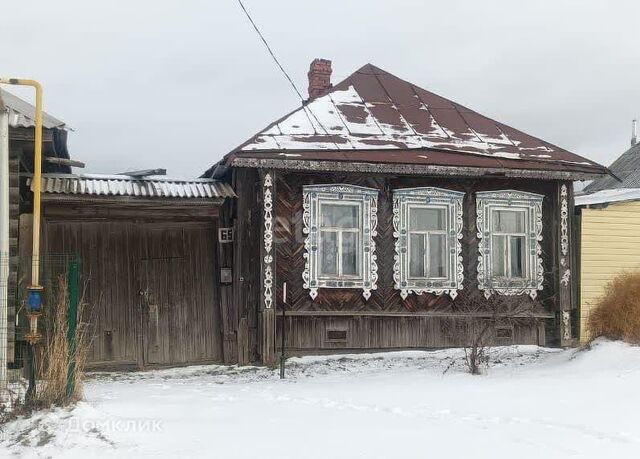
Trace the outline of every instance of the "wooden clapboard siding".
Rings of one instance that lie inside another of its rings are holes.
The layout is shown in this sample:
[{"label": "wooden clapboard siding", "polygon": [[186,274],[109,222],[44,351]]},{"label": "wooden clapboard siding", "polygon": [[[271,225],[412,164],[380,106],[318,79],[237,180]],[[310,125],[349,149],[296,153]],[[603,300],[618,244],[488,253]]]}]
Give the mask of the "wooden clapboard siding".
[{"label": "wooden clapboard siding", "polygon": [[640,269],[640,202],[630,202],[612,203],[605,207],[583,208],[581,212],[581,229],[580,294],[581,312],[580,316],[581,334],[580,339],[584,342],[590,338],[588,322],[590,312],[603,294],[607,283],[620,272]]},{"label": "wooden clapboard siding", "polygon": [[[543,236],[542,247],[545,272],[544,289],[534,301],[527,295],[505,298],[520,310],[525,304],[539,319],[548,318],[558,311],[558,199],[556,182],[498,178],[474,179],[456,179],[437,177],[412,177],[376,174],[338,173],[304,173],[279,171],[275,194],[276,302],[279,309],[282,305],[282,283],[287,282],[289,315],[286,320],[286,345],[297,352],[317,352],[329,349],[372,349],[414,347],[438,347],[462,344],[467,336],[463,328],[456,325],[452,336],[442,330],[452,323],[464,324],[468,322],[458,315],[459,305],[472,299],[483,298],[477,287],[477,270],[478,246],[476,222],[475,191],[513,189],[543,194]],[[375,239],[379,279],[370,299],[365,301],[359,289],[320,289],[317,299],[312,300],[307,290],[303,289],[302,272],[304,268],[304,239],[302,217],[302,187],[307,184],[323,184],[344,183],[378,189],[378,234]],[[462,248],[464,263],[464,288],[454,302],[447,296],[411,294],[403,301],[393,284],[394,245],[392,218],[392,193],[393,189],[426,186],[440,187],[465,192]],[[546,321],[546,332],[544,320],[524,320],[514,332],[514,342],[530,344],[552,344],[559,340],[554,320]],[[336,315],[342,315],[338,322],[348,331],[346,342],[338,343],[327,342],[326,333],[337,320]],[[439,314],[446,318],[428,317],[424,314]],[[278,312],[279,334],[283,326]]]},{"label": "wooden clapboard siding", "polygon": [[18,152],[12,142],[9,154],[9,205],[9,269],[8,292],[7,331],[8,346],[7,351],[8,363],[14,362],[15,356],[15,321],[17,296],[18,274],[18,245],[19,223],[19,207],[20,203],[19,182],[20,161]]},{"label": "wooden clapboard siding", "polygon": [[[414,316],[390,317],[363,316],[345,317],[290,317],[286,318],[285,340],[286,354],[291,355],[313,352],[380,350],[389,349],[458,347],[467,345],[471,333],[470,328],[475,318]],[[512,329],[512,338],[499,342],[495,337],[495,330],[491,329],[486,338],[497,344],[509,345],[514,343],[536,345],[545,345],[545,328],[542,320],[528,319],[521,319],[509,325]],[[343,331],[345,339],[331,339],[329,332]],[[281,336],[281,320],[278,324],[278,335]]]}]

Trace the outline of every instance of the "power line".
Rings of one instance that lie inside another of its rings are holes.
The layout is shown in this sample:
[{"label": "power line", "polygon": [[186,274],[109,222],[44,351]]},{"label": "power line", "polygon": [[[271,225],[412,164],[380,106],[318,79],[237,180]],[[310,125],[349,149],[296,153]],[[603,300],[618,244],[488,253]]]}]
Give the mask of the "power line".
[{"label": "power line", "polygon": [[[276,64],[290,84],[300,99],[304,107],[302,107],[306,115],[307,109],[317,123],[327,135],[329,135],[328,131],[322,124],[309,107],[305,107],[305,100],[301,93],[289,75],[283,67],[275,55],[275,54],[264,37],[241,0],[237,0],[240,6],[247,17]],[[312,126],[313,128],[313,123],[309,120]]]},{"label": "power line", "polygon": [[255,30],[267,49],[273,59],[277,65],[291,85],[301,100],[304,102],[304,98],[293,81],[278,60],[273,51],[255,23],[247,10],[241,0],[237,0],[240,6],[249,20]]}]

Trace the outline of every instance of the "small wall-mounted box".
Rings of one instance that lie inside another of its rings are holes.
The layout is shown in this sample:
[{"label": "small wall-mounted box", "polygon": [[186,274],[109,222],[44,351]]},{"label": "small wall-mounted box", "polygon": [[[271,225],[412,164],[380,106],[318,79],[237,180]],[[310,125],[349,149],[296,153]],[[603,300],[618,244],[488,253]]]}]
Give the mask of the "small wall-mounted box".
[{"label": "small wall-mounted box", "polygon": [[220,283],[223,284],[231,284],[232,282],[232,268],[228,268],[224,267],[220,269]]}]

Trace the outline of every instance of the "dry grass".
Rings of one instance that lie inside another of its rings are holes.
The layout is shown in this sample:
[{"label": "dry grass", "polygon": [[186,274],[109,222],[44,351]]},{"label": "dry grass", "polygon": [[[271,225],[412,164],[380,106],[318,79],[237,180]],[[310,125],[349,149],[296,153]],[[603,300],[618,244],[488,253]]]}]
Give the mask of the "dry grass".
[{"label": "dry grass", "polygon": [[617,339],[636,344],[640,344],[640,272],[626,272],[618,275],[607,284],[603,295],[596,306],[589,315],[588,324],[591,336],[596,337],[602,336],[612,339]]},{"label": "dry grass", "polygon": [[[46,334],[43,345],[39,347],[37,360],[40,364],[38,370],[38,377],[40,381],[34,403],[42,406],[65,405],[83,398],[82,382],[87,353],[90,346],[90,337],[88,331],[88,324],[80,319],[86,316],[85,312],[84,293],[81,297],[78,306],[78,321],[76,335],[76,351],[72,354],[67,341],[68,325],[68,292],[66,280],[66,276],[60,276],[58,280],[54,304],[49,305],[46,323]],[[75,360],[75,390],[73,394],[67,395],[67,375],[72,359]]]}]

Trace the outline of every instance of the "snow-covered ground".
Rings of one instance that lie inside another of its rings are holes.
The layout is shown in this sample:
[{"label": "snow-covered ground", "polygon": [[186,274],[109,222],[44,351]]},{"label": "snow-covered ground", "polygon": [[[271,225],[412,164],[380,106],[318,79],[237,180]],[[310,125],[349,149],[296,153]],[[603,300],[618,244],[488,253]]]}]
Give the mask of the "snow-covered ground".
[{"label": "snow-covered ground", "polygon": [[516,346],[493,349],[491,367],[484,376],[472,376],[464,372],[460,350],[451,350],[289,359],[286,381],[279,380],[277,372],[262,368],[203,366],[139,373],[98,375],[86,385],[87,400],[71,409],[58,409],[13,422],[3,428],[0,457],[119,457],[304,458],[425,458],[429,457],[512,458],[545,458],[590,457],[637,458],[640,454],[640,348],[601,340],[591,350],[579,351]]}]

